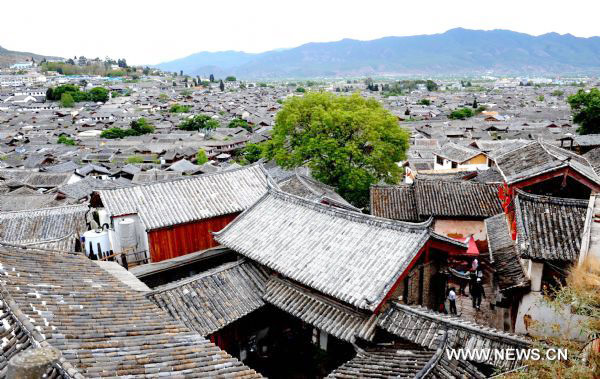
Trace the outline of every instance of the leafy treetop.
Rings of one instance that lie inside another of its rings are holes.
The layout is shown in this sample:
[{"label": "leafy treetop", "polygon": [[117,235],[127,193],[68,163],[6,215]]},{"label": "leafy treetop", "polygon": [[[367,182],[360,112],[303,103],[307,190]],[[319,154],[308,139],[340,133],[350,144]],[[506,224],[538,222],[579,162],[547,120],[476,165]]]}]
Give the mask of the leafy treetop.
[{"label": "leafy treetop", "polygon": [[219,121],[212,119],[209,115],[200,114],[187,119],[180,124],[178,128],[189,131],[197,131],[203,129],[214,129],[219,127]]},{"label": "leafy treetop", "polygon": [[396,163],[404,159],[408,147],[409,133],[399,126],[397,118],[374,99],[366,99],[357,94],[350,96],[337,96],[331,93],[311,92],[302,97],[294,97],[286,101],[276,117],[276,122],[271,140],[265,142],[260,146],[266,159],[274,159],[281,167],[290,168],[307,165],[316,179],[335,187],[340,194],[356,206],[367,206],[370,186],[381,181],[388,183],[397,183],[402,171]]},{"label": "leafy treetop", "polygon": [[581,89],[576,94],[569,96],[567,100],[572,110],[573,116],[573,121],[579,125],[577,132],[580,134],[596,134],[600,133],[600,90],[597,88],[592,88],[588,93]]}]

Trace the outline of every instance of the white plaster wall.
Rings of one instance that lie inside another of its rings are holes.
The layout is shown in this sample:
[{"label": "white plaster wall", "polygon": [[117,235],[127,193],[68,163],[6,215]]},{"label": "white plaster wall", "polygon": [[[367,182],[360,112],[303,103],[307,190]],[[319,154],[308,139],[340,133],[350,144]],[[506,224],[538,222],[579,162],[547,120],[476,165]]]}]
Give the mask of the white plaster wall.
[{"label": "white plaster wall", "polygon": [[[582,324],[588,319],[586,317],[572,314],[568,308],[566,307],[557,311],[546,303],[543,299],[543,295],[539,292],[530,292],[523,297],[519,305],[515,327],[516,334],[528,334],[532,336],[544,336],[567,337],[571,339],[579,340],[583,341],[587,340],[587,336],[580,333]],[[532,321],[526,324],[526,320]]]},{"label": "white plaster wall", "polygon": [[454,236],[458,234],[462,235],[462,239],[472,235],[476,241],[483,241],[487,239],[487,235],[484,222],[479,220],[459,220],[437,219],[434,222],[434,232],[447,236],[450,235]]}]

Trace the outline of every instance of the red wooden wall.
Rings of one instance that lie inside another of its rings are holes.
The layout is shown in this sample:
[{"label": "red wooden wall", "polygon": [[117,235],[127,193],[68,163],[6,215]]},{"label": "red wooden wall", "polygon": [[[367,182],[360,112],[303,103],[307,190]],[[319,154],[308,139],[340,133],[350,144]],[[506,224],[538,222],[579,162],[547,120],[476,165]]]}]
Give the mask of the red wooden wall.
[{"label": "red wooden wall", "polygon": [[211,233],[219,231],[232,221],[238,214],[236,213],[216,217],[195,222],[187,223],[150,231],[148,234],[151,262],[157,262],[195,252],[219,245],[214,239]]}]

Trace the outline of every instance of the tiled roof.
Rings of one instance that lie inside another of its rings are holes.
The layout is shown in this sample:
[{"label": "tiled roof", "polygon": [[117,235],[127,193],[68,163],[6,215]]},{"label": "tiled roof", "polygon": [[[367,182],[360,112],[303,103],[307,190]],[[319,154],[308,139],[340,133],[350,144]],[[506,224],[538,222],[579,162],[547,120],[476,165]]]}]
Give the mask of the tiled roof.
[{"label": "tiled roof", "polygon": [[496,163],[507,184],[511,184],[519,182],[541,174],[554,171],[563,168],[569,167],[597,184],[600,184],[600,177],[597,175],[587,159],[574,153],[540,141],[535,141],[501,155],[496,158]]},{"label": "tiled roof", "polygon": [[354,342],[356,337],[366,340],[370,340],[374,337],[377,315],[359,312],[316,293],[310,291],[289,281],[272,276],[267,282],[264,300],[290,314],[342,340]]},{"label": "tiled roof", "polygon": [[[16,355],[32,347],[32,343],[34,343],[27,332],[11,311],[9,307],[5,301],[0,301],[0,321],[2,326],[0,328],[0,337],[2,340],[0,355],[0,377],[6,378],[7,372],[7,368],[9,360]],[[63,376],[59,367],[55,365],[48,372],[46,377],[51,378],[71,378],[67,375]]]},{"label": "tiled roof", "polygon": [[70,198],[77,200],[83,199],[92,194],[95,190],[117,188],[123,187],[123,185],[115,180],[103,180],[90,176],[88,176],[76,182],[62,186],[57,189],[59,193],[61,193]]},{"label": "tiled roof", "polygon": [[490,256],[490,261],[495,270],[499,288],[501,291],[517,287],[528,287],[530,282],[525,275],[518,256],[515,245],[510,235],[509,229],[505,214],[502,213],[485,220],[486,231]]},{"label": "tiled roof", "polygon": [[397,186],[372,186],[370,190],[371,214],[377,216],[396,220],[411,221],[419,221],[419,217],[416,205],[414,190],[414,186],[410,185],[399,185]]},{"label": "tiled roof", "polygon": [[502,211],[501,205],[498,195],[498,186],[493,184],[457,181],[440,181],[418,180],[415,181],[415,196],[417,204],[418,212],[421,217],[435,216],[464,217],[487,217],[497,214]]},{"label": "tiled roof", "polygon": [[26,252],[0,248],[0,259],[2,279],[1,301],[7,304],[32,340],[42,346],[51,345],[62,352],[60,364],[70,376],[75,378],[94,377],[128,377],[133,378],[167,376],[184,377],[259,377],[256,373],[178,321],[174,320],[140,293],[131,289],[83,255],[54,253],[44,251],[30,250]]},{"label": "tiled roof", "polygon": [[518,191],[515,200],[515,214],[517,230],[517,237],[516,246],[521,258],[548,260],[573,261],[578,258],[581,245],[581,240],[587,212],[588,200],[572,199],[534,195]]},{"label": "tiled roof", "polygon": [[482,153],[482,152],[472,148],[464,146],[449,142],[442,146],[440,150],[434,153],[437,155],[452,161],[460,163],[464,162]]},{"label": "tiled roof", "polygon": [[204,336],[211,334],[229,324],[263,306],[264,302],[262,298],[267,278],[266,273],[255,264],[245,261],[230,262],[209,271],[175,282],[156,288],[146,296],[172,316]]},{"label": "tiled roof", "polygon": [[355,211],[361,211],[353,206],[338,194],[337,194],[333,188],[310,177],[296,172],[295,175],[283,181],[278,183],[281,190],[288,193],[314,201],[337,206]]},{"label": "tiled roof", "polygon": [[372,213],[377,216],[405,220],[422,220],[431,216],[436,217],[452,217],[485,218],[502,212],[501,204],[498,195],[498,185],[465,181],[429,180],[417,179],[412,185],[390,186],[375,186],[371,188]]},{"label": "tiled roof", "polygon": [[383,219],[316,203],[271,189],[263,198],[214,236],[218,242],[300,283],[343,302],[371,311],[375,309],[430,236],[429,223],[413,224]]},{"label": "tiled roof", "polygon": [[132,214],[138,214],[147,230],[148,230],[240,212],[249,207],[265,193],[270,179],[264,170],[260,165],[253,165],[242,168],[213,174],[207,174],[191,178],[125,188],[98,191],[103,204],[109,215],[114,216]]},{"label": "tiled roof", "polygon": [[351,360],[336,369],[328,375],[328,378],[337,378],[341,379],[350,378],[414,378],[432,358],[435,352],[431,350],[427,350],[411,344],[405,343],[404,346],[377,346],[369,348],[365,350],[358,351],[356,356]]},{"label": "tiled roof", "polygon": [[[502,349],[527,347],[531,344],[527,339],[505,332],[470,322],[455,316],[435,312],[425,308],[395,303],[391,303],[379,319],[378,326],[388,332],[412,342],[428,348],[437,348],[438,343],[436,337],[440,331],[447,330],[455,333],[449,347],[458,348]],[[519,361],[501,360],[491,354],[487,363],[503,370],[510,370],[520,365]]]},{"label": "tiled roof", "polygon": [[[87,204],[76,205],[37,209],[24,211],[0,212],[0,241],[8,242],[27,245],[36,244],[53,241],[59,239],[64,239],[62,246],[66,251],[71,251],[74,239],[79,235],[83,234],[87,230],[85,214],[90,210]],[[68,239],[69,235],[74,238]]]}]

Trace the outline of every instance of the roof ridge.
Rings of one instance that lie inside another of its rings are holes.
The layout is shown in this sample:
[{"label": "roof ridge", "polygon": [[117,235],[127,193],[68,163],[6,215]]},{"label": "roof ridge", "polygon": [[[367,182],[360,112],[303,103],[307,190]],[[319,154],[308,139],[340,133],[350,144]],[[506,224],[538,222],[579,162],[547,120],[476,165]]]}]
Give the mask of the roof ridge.
[{"label": "roof ridge", "polygon": [[380,226],[387,227],[391,229],[401,228],[416,229],[424,229],[429,227],[432,222],[432,218],[420,223],[412,223],[403,221],[393,220],[353,211],[340,209],[340,208],[319,203],[291,194],[278,190],[270,188],[267,193],[277,198],[323,213],[327,213],[345,218],[351,221],[366,223],[370,222],[378,224]]},{"label": "roof ridge", "polygon": [[332,307],[341,309],[359,317],[366,319],[368,319],[373,316],[373,314],[369,315],[364,313],[359,309],[342,303],[341,300],[329,297],[317,290],[315,290],[306,287],[301,284],[297,283],[291,279],[278,277],[279,276],[270,276],[265,284],[265,289],[270,281],[282,283],[282,284],[290,287],[319,301],[323,302]]},{"label": "roof ridge", "polygon": [[[105,191],[114,191],[123,189],[127,188],[142,187],[148,187],[161,184],[195,180],[219,175],[223,175],[239,171],[246,170],[250,171],[251,168],[259,167],[266,174],[267,178],[271,178],[270,177],[264,168],[261,163],[254,163],[249,165],[243,166],[229,170],[221,171],[194,176],[187,177],[183,176],[184,177],[175,178],[159,181],[148,183],[142,183],[129,187],[122,187],[102,189],[98,189],[94,192]],[[143,174],[143,171],[139,172]]]},{"label": "roof ridge", "polygon": [[[35,347],[51,346],[51,345],[40,331],[36,330],[33,324],[29,321],[29,317],[23,312],[8,290],[4,286],[0,286],[0,298],[6,304],[6,309],[11,315],[15,322],[19,324],[21,328]],[[73,365],[62,356],[54,366],[60,370],[62,375],[68,378],[78,377],[82,375],[79,369]],[[74,372],[74,376],[70,374]]]},{"label": "roof ridge", "polygon": [[526,192],[520,189],[515,188],[517,195],[524,199],[547,203],[569,205],[578,205],[588,207],[589,199],[564,198],[560,197],[544,195],[540,195]]},{"label": "roof ridge", "polygon": [[[479,186],[498,187],[498,184],[496,183],[479,182],[471,180],[461,180],[459,179],[441,180],[438,178],[419,178],[418,176],[414,179],[414,183],[421,182],[433,182],[445,184],[448,183],[466,185]],[[484,171],[489,171],[487,170],[481,170]]]},{"label": "roof ridge", "polygon": [[[502,154],[498,155],[495,159],[496,160],[506,155],[522,149],[531,145],[532,145],[539,142],[537,141],[531,141],[527,143],[526,143],[523,145],[512,150],[510,150]],[[501,172],[502,172],[501,168],[500,171]],[[521,140],[520,138],[519,140]]]},{"label": "roof ridge", "polygon": [[251,206],[245,210],[237,217],[220,231],[211,233],[215,236],[219,236],[231,228],[241,220],[245,215],[264,201],[270,196],[302,206],[306,207],[318,212],[341,216],[352,221],[367,223],[370,221],[393,230],[428,230],[433,221],[432,217],[425,221],[420,223],[413,223],[383,218],[365,214],[315,202],[280,190],[280,189],[269,186],[266,193]]},{"label": "roof ridge", "polygon": [[89,208],[89,203],[77,203],[79,204],[62,205],[51,207],[32,209],[25,210],[5,211],[0,211],[0,216],[5,215],[3,214],[28,213],[38,212],[42,211],[57,210],[60,208],[69,208],[84,207],[84,206]]},{"label": "roof ridge", "polygon": [[144,294],[147,296],[156,294],[171,290],[193,282],[197,280],[211,276],[232,268],[240,266],[245,263],[249,262],[246,258],[242,258],[242,259],[231,262],[225,263],[221,265],[211,269],[192,276],[154,288],[153,290]]},{"label": "roof ridge", "polygon": [[393,301],[392,305],[397,308],[401,309],[406,312],[410,312],[420,317],[424,317],[439,323],[449,325],[454,328],[459,328],[467,330],[470,332],[481,335],[488,338],[509,340],[521,344],[531,344],[528,340],[519,336],[490,327],[474,323],[475,327],[465,320],[460,319],[456,316],[450,316],[441,314],[437,318],[435,314],[431,314],[433,311],[427,309],[423,310],[419,309],[422,307],[416,307],[398,303]]}]

